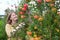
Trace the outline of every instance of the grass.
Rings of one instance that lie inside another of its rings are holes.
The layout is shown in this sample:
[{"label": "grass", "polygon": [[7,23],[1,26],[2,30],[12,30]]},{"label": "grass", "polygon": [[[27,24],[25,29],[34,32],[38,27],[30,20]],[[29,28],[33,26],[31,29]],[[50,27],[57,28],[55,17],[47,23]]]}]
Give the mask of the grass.
[{"label": "grass", "polygon": [[0,40],[6,40],[6,36],[7,38],[5,31],[5,24],[3,19],[0,19]]}]

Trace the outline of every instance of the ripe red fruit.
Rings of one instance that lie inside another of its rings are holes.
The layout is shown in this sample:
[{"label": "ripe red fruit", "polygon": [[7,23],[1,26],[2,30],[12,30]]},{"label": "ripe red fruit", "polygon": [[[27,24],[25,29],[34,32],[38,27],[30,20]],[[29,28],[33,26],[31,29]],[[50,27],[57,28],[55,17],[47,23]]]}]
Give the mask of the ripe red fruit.
[{"label": "ripe red fruit", "polygon": [[51,2],[50,7],[53,7],[54,5],[54,3],[52,3]]},{"label": "ripe red fruit", "polygon": [[32,35],[32,32],[28,31],[27,30],[27,35]]},{"label": "ripe red fruit", "polygon": [[23,12],[19,12],[19,14],[23,15],[25,13]]},{"label": "ripe red fruit", "polygon": [[37,19],[40,17],[37,15],[35,15],[34,18]]},{"label": "ripe red fruit", "polygon": [[41,3],[43,1],[41,0],[37,0],[38,3]]},{"label": "ripe red fruit", "polygon": [[27,10],[24,6],[24,8],[22,8],[22,11],[26,11]]},{"label": "ripe red fruit", "polygon": [[21,15],[21,17],[23,20],[26,16],[25,15]]},{"label": "ripe red fruit", "polygon": [[56,13],[60,15],[60,12],[58,12]]},{"label": "ripe red fruit", "polygon": [[45,0],[45,2],[51,2],[53,0]]},{"label": "ripe red fruit", "polygon": [[24,8],[27,8],[28,6],[28,4],[24,4]]}]

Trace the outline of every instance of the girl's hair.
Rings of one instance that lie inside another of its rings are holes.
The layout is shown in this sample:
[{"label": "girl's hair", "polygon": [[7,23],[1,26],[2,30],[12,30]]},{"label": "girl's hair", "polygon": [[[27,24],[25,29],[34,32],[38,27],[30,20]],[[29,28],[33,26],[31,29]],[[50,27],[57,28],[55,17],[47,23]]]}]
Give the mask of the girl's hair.
[{"label": "girl's hair", "polygon": [[10,13],[8,14],[7,23],[9,24],[13,23],[12,22],[11,18],[10,20],[12,13]]}]

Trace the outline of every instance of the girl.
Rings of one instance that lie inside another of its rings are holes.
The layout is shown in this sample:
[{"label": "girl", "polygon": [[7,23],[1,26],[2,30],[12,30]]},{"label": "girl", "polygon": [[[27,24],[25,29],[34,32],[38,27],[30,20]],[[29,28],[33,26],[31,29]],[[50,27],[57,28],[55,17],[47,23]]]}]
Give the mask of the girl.
[{"label": "girl", "polygon": [[[18,26],[15,28],[12,26],[16,25],[18,18],[16,14],[14,13],[16,12],[11,12],[13,13],[9,13],[7,20],[7,23],[5,28],[7,36],[8,36],[8,40],[11,40],[12,34],[14,34],[14,32],[16,32],[20,27],[21,29],[22,25],[26,25],[24,23],[20,23],[19,26]],[[16,40],[15,38],[14,40]]]}]

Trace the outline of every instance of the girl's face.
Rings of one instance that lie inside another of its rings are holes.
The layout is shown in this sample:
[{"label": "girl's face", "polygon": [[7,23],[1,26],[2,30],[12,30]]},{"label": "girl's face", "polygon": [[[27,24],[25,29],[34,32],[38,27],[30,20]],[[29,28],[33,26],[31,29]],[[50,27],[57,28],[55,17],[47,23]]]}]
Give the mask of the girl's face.
[{"label": "girl's face", "polygon": [[17,15],[14,13],[12,13],[11,16],[10,20],[11,19],[13,21],[17,21],[18,19]]}]

